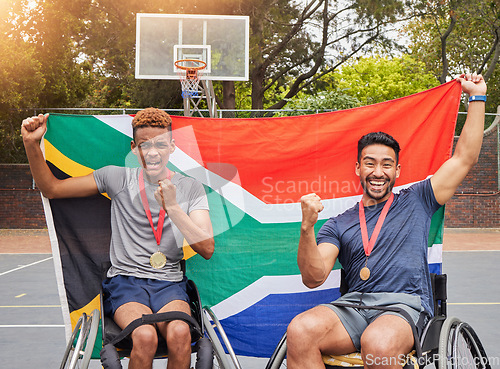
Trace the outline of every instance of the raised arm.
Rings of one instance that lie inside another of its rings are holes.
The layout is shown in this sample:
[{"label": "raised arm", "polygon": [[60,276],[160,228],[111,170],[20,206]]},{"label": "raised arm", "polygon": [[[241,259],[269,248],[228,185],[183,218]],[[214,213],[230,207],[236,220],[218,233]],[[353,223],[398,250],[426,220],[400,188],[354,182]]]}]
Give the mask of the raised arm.
[{"label": "raised arm", "polygon": [[214,243],[212,226],[208,210],[194,210],[188,215],[183,211],[177,202],[176,197],[176,187],[170,180],[166,179],[159,182],[159,186],[155,193],[155,198],[162,206],[167,213],[169,217],[181,232],[193,250],[206,259],[210,259],[214,251]]},{"label": "raised arm", "polygon": [[100,193],[99,192],[92,173],[86,176],[69,178],[64,180],[60,180],[55,177],[47,165],[40,147],[40,142],[46,130],[47,124],[48,114],[44,115],[39,115],[23,120],[21,127],[21,132],[32,175],[39,189],[46,197],[51,198],[84,197]]},{"label": "raised arm", "polygon": [[303,284],[310,288],[319,286],[324,283],[333,267],[337,258],[339,250],[336,246],[330,243],[322,243],[317,245],[315,236],[314,227],[318,219],[318,215],[323,209],[320,197],[313,193],[301,197],[302,219],[297,258],[298,266],[301,273]]},{"label": "raised arm", "polygon": [[[481,101],[470,102],[466,121],[452,157],[441,166],[431,179],[432,186],[437,202],[443,205],[453,196],[457,188],[477,161],[480,153],[483,138],[485,107],[485,102]],[[486,95],[487,88],[484,80],[481,75],[471,74],[464,75],[459,76],[458,80],[462,85],[463,92],[472,96],[481,96]]]}]

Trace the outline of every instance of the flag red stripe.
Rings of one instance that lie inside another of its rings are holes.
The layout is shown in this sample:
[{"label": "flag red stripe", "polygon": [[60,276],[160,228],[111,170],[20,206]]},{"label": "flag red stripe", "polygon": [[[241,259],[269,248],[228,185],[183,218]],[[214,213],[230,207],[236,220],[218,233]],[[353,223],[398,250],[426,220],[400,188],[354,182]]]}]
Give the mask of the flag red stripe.
[{"label": "flag red stripe", "polygon": [[[455,80],[435,88],[406,97],[374,105],[336,112],[294,117],[239,119],[223,119],[172,117],[176,144],[185,152],[206,167],[218,167],[212,163],[223,163],[225,168],[232,166],[236,167],[239,177],[238,182],[249,192],[268,203],[297,202],[306,192],[316,192],[323,198],[352,196],[361,193],[359,181],[354,172],[357,153],[357,141],[364,134],[374,131],[384,131],[395,137],[402,147],[400,159],[402,170],[396,186],[421,180],[434,173],[446,159],[450,156],[461,91],[460,84]],[[197,143],[193,144],[193,133]]]}]

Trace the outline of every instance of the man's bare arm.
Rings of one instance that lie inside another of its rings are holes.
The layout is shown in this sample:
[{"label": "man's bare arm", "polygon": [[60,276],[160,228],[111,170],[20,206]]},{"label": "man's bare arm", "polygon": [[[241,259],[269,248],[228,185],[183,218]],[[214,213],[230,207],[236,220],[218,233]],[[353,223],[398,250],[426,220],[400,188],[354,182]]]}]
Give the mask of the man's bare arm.
[{"label": "man's bare arm", "polygon": [[297,260],[303,283],[309,288],[313,288],[319,286],[324,283],[333,267],[337,258],[339,250],[336,246],[330,243],[322,243],[317,246],[314,230],[314,226],[317,221],[319,212],[323,210],[320,197],[315,194],[310,194],[301,197],[302,220],[298,250]]},{"label": "man's bare arm", "polygon": [[55,177],[47,165],[40,147],[40,142],[46,130],[48,114],[44,115],[40,115],[25,119],[22,123],[21,132],[31,171],[36,184],[45,197],[52,198],[85,197],[99,193],[93,174],[90,174],[86,176],[69,178],[64,180],[60,180]]},{"label": "man's bare arm", "polygon": [[[466,121],[452,157],[441,166],[431,179],[432,186],[437,202],[443,205],[453,196],[457,188],[477,161],[480,153],[483,138],[485,107],[485,103],[481,101],[470,102]],[[473,75],[467,74],[459,77],[458,80],[462,85],[463,92],[471,96],[478,95],[485,95],[487,89],[483,76],[474,74]]]},{"label": "man's bare arm", "polygon": [[214,242],[212,226],[208,210],[194,210],[188,215],[184,212],[178,204],[176,198],[176,188],[170,180],[164,180],[159,183],[159,188],[155,191],[155,198],[164,209],[172,221],[181,232],[193,250],[206,259],[210,259],[214,251]]}]

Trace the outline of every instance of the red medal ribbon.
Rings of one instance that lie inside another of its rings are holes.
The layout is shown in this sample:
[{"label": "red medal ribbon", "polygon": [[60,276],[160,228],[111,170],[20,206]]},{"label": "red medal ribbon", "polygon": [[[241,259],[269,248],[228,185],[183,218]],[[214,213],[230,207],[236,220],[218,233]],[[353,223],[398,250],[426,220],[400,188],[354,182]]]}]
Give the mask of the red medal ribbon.
[{"label": "red medal ribbon", "polygon": [[368,258],[375,244],[381,229],[394,198],[394,194],[392,192],[389,198],[384,206],[382,211],[378,219],[374,230],[370,239],[368,239],[368,235],[365,215],[364,208],[362,200],[360,201],[359,206],[359,215],[363,246],[365,251],[365,254]]},{"label": "red medal ribbon", "polygon": [[[146,215],[149,221],[154,235],[158,246],[160,245],[165,217],[166,213],[163,207],[160,211],[157,229],[155,229],[152,218],[152,216],[147,197],[145,190],[145,185],[143,172],[142,168],[139,175],[139,183],[140,195]],[[170,172],[167,168],[168,174],[167,179],[170,179]]]}]

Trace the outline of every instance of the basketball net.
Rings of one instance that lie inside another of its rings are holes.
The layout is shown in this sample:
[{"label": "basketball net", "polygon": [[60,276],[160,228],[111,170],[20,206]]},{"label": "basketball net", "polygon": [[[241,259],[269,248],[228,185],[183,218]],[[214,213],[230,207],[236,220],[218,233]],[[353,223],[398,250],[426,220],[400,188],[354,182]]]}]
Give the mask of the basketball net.
[{"label": "basketball net", "polygon": [[[183,59],[185,60],[180,60],[175,63],[178,69],[178,73],[181,84],[182,96],[185,99],[191,97],[200,97],[200,92],[199,86],[200,78],[203,74],[203,70],[207,64],[200,60],[190,59]],[[183,63],[188,63],[188,66],[181,64]],[[195,66],[196,63],[199,66]]]},{"label": "basketball net", "polygon": [[199,87],[200,77],[201,73],[198,71],[194,71],[196,76],[193,78],[190,76],[188,77],[189,70],[179,72],[180,78],[182,94],[182,98],[194,97],[198,97],[200,92]]}]

